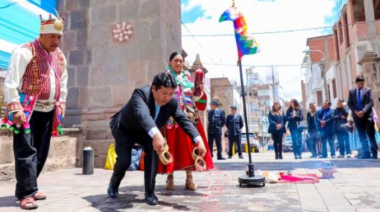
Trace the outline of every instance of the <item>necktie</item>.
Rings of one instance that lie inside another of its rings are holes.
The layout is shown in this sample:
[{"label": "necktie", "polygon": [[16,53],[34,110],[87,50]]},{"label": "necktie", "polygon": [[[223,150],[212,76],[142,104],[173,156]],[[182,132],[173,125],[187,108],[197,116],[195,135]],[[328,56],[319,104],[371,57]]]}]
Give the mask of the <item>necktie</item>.
[{"label": "necktie", "polygon": [[154,121],[156,121],[159,113],[160,111],[160,106],[156,104],[155,105],[155,114]]},{"label": "necktie", "polygon": [[234,135],[236,135],[236,124],[235,126],[236,122],[236,115],[235,113],[233,121]]},{"label": "necktie", "polygon": [[362,100],[361,91],[359,88],[357,91],[357,96],[358,94],[357,98],[358,102],[357,103],[357,107],[358,111],[361,111],[362,109]]},{"label": "necktie", "polygon": [[328,111],[327,109],[324,109],[323,118],[324,121],[326,117],[326,115]]}]

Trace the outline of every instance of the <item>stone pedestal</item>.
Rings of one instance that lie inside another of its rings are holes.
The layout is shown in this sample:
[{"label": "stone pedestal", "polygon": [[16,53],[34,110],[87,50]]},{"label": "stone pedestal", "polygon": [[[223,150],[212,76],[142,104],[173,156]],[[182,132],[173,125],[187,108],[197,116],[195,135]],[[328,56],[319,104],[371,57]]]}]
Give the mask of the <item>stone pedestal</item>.
[{"label": "stone pedestal", "polygon": [[[64,135],[59,137],[54,137],[51,139],[49,153],[47,160],[42,172],[47,172],[62,169],[72,168],[79,164],[80,158],[79,158],[81,151],[83,145],[79,142],[82,138],[82,130],[79,128],[63,128]],[[0,181],[12,179],[15,177],[14,163],[13,142],[13,135],[10,131],[4,130],[0,130]]]},{"label": "stone pedestal", "polygon": [[[171,52],[181,50],[180,0],[167,0],[163,1],[153,0],[88,0],[70,1],[58,0],[58,11],[66,13],[65,29],[61,47],[66,56],[68,64],[69,84],[65,125],[82,125],[86,143],[96,150],[98,145],[107,148],[102,144],[112,142],[112,136],[109,129],[109,118],[117,112],[129,99],[134,89],[151,83],[154,76],[166,69],[168,59]],[[118,42],[114,37],[115,24],[124,22],[131,24],[132,33],[128,42]],[[95,161],[98,166],[103,162],[97,160],[106,156],[102,153],[95,151]]]},{"label": "stone pedestal", "polygon": [[363,68],[363,72],[362,72],[364,79],[365,77],[365,82],[366,86],[372,89],[372,97],[374,101],[375,105],[374,108],[379,116],[380,114],[380,106],[379,102],[380,94],[380,69],[379,65],[380,57],[376,56],[378,55],[372,51],[367,51],[357,64],[361,65]]}]

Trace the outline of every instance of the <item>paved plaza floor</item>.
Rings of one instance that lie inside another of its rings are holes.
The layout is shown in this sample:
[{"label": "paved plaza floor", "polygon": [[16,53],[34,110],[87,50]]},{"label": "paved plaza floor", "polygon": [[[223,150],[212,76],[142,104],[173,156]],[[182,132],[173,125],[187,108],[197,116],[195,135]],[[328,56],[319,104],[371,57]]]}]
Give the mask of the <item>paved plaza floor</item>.
[{"label": "paved plaza floor", "polygon": [[[380,160],[335,159],[329,160],[338,166],[338,171],[333,179],[321,179],[319,183],[314,184],[286,183],[268,184],[261,188],[239,188],[238,183],[238,177],[244,174],[248,158],[246,154],[244,160],[236,158],[220,162],[215,160],[217,169],[213,171],[197,173],[194,174],[194,180],[199,185],[199,189],[195,191],[189,191],[185,189],[185,172],[175,172],[175,180],[176,190],[167,192],[165,185],[166,175],[157,175],[156,193],[159,199],[159,206],[149,206],[144,201],[143,172],[139,171],[127,172],[120,188],[120,193],[117,199],[108,198],[106,192],[108,184],[112,171],[96,169],[94,175],[82,175],[82,170],[79,168],[64,170],[42,174],[38,180],[40,190],[45,192],[49,197],[43,201],[38,201],[39,207],[36,211],[49,212],[93,212],[97,211],[106,212],[129,211],[139,212],[156,211],[210,211],[217,212],[226,211],[230,212],[247,211],[271,211],[340,212],[380,212]],[[291,171],[295,173],[319,173],[318,169],[325,160],[317,159],[311,159],[295,160],[290,153],[285,154],[284,160],[274,160],[273,152],[252,154],[256,170],[271,171]],[[21,211],[14,195],[15,180],[0,182],[0,212]]]}]

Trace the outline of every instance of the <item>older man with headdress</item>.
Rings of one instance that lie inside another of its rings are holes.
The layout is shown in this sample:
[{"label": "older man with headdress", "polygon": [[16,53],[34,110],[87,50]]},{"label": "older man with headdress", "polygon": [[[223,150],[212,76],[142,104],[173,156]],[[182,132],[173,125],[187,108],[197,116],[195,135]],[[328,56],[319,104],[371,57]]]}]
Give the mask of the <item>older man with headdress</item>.
[{"label": "older man with headdress", "polygon": [[7,104],[7,113],[2,126],[11,129],[14,135],[15,173],[17,181],[15,194],[20,201],[20,207],[23,209],[32,209],[37,208],[36,200],[41,200],[46,199],[46,195],[38,191],[37,178],[42,170],[48,155],[51,136],[58,136],[61,132],[60,123],[64,115],[67,92],[67,81],[66,60],[64,55],[58,47],[62,36],[63,26],[63,20],[59,18],[49,15],[49,19],[41,19],[41,23],[40,36],[33,41],[17,48],[13,51],[8,72],[4,84],[4,92]]}]

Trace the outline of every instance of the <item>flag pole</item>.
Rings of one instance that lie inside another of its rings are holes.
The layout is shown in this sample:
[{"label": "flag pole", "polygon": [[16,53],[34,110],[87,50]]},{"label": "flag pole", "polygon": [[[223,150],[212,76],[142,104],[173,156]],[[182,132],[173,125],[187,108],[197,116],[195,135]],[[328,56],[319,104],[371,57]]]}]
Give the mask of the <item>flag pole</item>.
[{"label": "flag pole", "polygon": [[[242,59],[239,54],[238,66],[239,66],[242,95],[243,104],[244,116],[245,125],[247,142],[248,146],[248,150],[249,162],[247,166],[246,175],[240,176],[239,179],[239,186],[242,187],[242,185],[253,186],[265,186],[265,177],[264,177],[260,175],[255,175],[254,170],[254,165],[252,162],[251,148],[250,141],[249,130],[247,114],[247,109],[245,97],[244,83],[243,79],[243,75],[241,59]],[[249,92],[248,90],[248,94],[249,96]]]},{"label": "flag pole", "polygon": [[[254,165],[252,162],[251,147],[250,143],[249,128],[247,114],[247,109],[245,97],[244,84],[242,66],[242,57],[246,54],[253,54],[257,52],[257,48],[253,53],[249,49],[253,47],[248,46],[248,51],[243,49],[239,48],[239,43],[240,35],[243,36],[243,41],[245,41],[249,38],[245,35],[247,29],[244,17],[239,11],[236,11],[235,0],[232,0],[232,7],[224,12],[220,18],[219,22],[227,20],[234,22],[235,32],[235,38],[237,43],[238,53],[238,64],[240,73],[240,77],[242,93],[243,107],[247,141],[248,149],[249,162],[246,171],[246,175],[240,176],[239,179],[239,186],[242,187],[242,185],[251,186],[265,186],[265,178],[259,175],[255,175],[254,170]],[[252,39],[250,42],[255,42],[254,44],[256,45],[256,41]],[[235,28],[241,29],[239,30]]]},{"label": "flag pole", "polygon": [[[249,160],[249,164],[252,164],[251,148],[250,143],[249,130],[247,114],[247,109],[245,97],[245,93],[243,77],[243,73],[242,69],[241,58],[238,60],[238,64],[240,73],[240,77],[242,93],[243,106],[244,116],[245,125],[247,141],[248,149]],[[248,175],[252,176],[250,175],[254,176],[254,171],[253,173],[249,172],[250,174]],[[249,89],[248,91],[248,96],[249,94]]]}]

